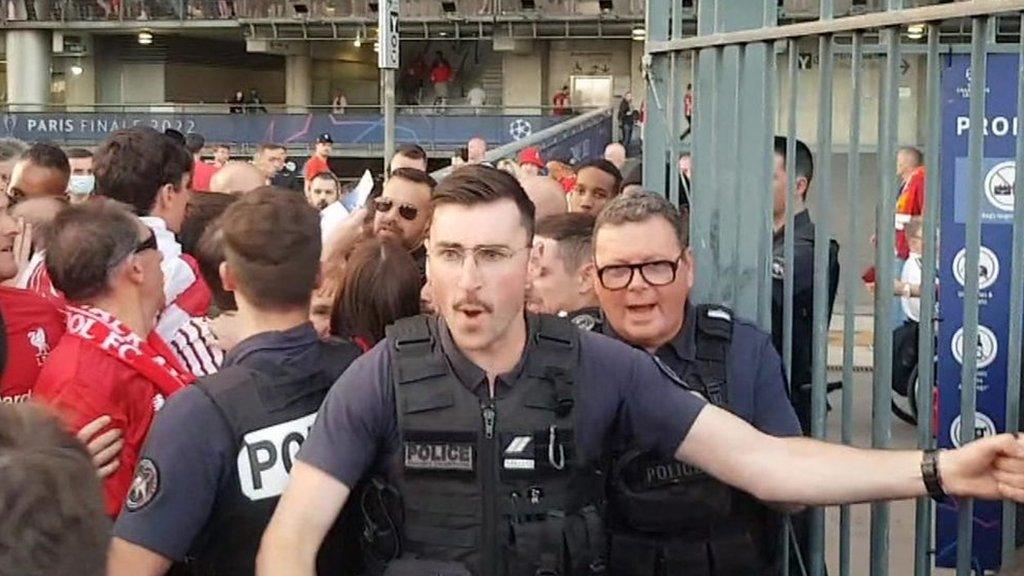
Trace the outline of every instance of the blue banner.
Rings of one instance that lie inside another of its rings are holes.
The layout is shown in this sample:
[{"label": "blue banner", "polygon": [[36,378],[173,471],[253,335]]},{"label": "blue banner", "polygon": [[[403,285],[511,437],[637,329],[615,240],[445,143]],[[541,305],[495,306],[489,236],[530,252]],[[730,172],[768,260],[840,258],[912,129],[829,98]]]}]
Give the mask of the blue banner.
[{"label": "blue banner", "polygon": [[[209,143],[247,143],[274,142],[287,145],[311,143],[322,133],[329,133],[338,145],[382,144],[383,140],[383,119],[381,115],[315,113],[311,114],[210,114],[9,112],[2,115],[2,135],[32,142],[45,140],[60,143],[94,143],[102,141],[112,132],[134,126],[149,126],[159,130],[174,129],[184,133],[201,133]],[[492,147],[513,142],[563,121],[568,117],[519,115],[493,116],[400,115],[396,119],[396,140],[400,143],[413,143],[422,145],[463,146],[473,137],[483,137]]]},{"label": "blue banner", "polygon": [[[968,146],[969,122],[970,58],[966,55],[951,55],[943,72],[942,207],[939,280],[940,319],[937,344],[939,400],[938,442],[940,447],[958,447],[960,430],[960,387],[962,363],[965,268],[965,227],[969,194],[981,195],[982,246],[979,269],[973,272],[979,275],[978,375],[976,383],[977,410],[974,434],[976,438],[1004,431],[1007,378],[1008,337],[1013,209],[1014,211],[1015,149],[1018,64],[1016,54],[989,54],[985,122],[983,177],[981,188],[969,179]],[[988,570],[1000,567],[1001,506],[999,502],[975,501],[974,508],[973,565]],[[936,524],[936,565],[954,568],[956,560],[957,514],[955,502],[938,506]]]}]

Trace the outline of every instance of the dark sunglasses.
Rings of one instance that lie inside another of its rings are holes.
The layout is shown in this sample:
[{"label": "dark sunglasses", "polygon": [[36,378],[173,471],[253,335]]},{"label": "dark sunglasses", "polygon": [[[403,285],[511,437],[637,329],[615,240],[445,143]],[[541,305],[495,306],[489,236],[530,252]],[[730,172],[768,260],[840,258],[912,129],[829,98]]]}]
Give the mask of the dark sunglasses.
[{"label": "dark sunglasses", "polygon": [[155,234],[151,232],[146,239],[139,242],[133,250],[133,254],[137,254],[146,250],[152,249],[157,251],[158,247],[157,240]]},{"label": "dark sunglasses", "polygon": [[[411,221],[415,220],[419,212],[418,208],[410,204],[400,204],[398,207],[398,212],[401,217],[406,220]],[[379,198],[374,200],[374,207],[377,212],[383,213],[387,213],[393,208],[394,204],[393,200],[386,198]]]}]

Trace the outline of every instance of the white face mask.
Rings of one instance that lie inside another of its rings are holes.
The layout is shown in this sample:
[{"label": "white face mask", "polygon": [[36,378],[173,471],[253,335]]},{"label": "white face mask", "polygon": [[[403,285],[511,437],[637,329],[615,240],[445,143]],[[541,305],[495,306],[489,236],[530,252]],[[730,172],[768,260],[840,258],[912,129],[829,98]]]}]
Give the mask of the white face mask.
[{"label": "white face mask", "polygon": [[76,175],[71,175],[69,182],[69,193],[76,195],[89,195],[93,192],[95,185],[95,176],[91,174],[80,174]]}]

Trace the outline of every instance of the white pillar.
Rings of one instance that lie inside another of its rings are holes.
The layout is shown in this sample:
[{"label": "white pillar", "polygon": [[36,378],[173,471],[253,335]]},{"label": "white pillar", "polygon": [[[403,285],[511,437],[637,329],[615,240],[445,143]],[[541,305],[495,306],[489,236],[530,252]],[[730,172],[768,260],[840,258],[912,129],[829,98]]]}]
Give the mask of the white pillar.
[{"label": "white pillar", "polygon": [[287,55],[286,60],[286,104],[289,112],[301,113],[306,111],[306,107],[311,104],[312,96],[312,58],[308,55]]},{"label": "white pillar", "polygon": [[7,63],[7,86],[8,100],[12,110],[29,111],[40,110],[50,102],[51,82],[51,33],[46,30],[7,30],[6,35]]}]

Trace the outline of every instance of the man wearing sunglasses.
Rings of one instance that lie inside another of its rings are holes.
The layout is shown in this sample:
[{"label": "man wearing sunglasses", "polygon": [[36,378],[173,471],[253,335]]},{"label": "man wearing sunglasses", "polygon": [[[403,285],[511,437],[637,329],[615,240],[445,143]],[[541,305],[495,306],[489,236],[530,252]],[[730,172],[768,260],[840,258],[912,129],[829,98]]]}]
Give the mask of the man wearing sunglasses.
[{"label": "man wearing sunglasses", "polygon": [[372,201],[373,214],[372,231],[379,238],[398,242],[410,252],[422,269],[426,258],[423,242],[430,224],[431,204],[431,194],[436,184],[433,178],[424,172],[413,168],[398,168],[393,171],[384,186],[381,195]]},{"label": "man wearing sunglasses", "polygon": [[[798,436],[801,428],[787,396],[781,365],[768,336],[746,321],[734,320],[727,308],[690,305],[688,298],[694,274],[685,218],[663,197],[643,193],[610,201],[597,219],[594,235],[595,288],[604,314],[603,333],[642,349],[656,357],[712,403],[726,409],[764,433],[775,436]],[[611,530],[610,572],[624,576],[655,576],[657,566],[643,562],[660,555],[705,574],[777,574],[780,519],[755,499],[704,474],[627,445],[618,448],[610,492],[607,521]],[[645,555],[644,550],[656,550],[657,554]]]},{"label": "man wearing sunglasses", "polygon": [[194,380],[154,330],[156,317],[164,306],[162,259],[154,233],[137,218],[113,202],[98,200],[67,208],[56,217],[46,255],[46,264],[55,287],[67,297],[66,331],[45,362],[32,397],[56,408],[72,430],[107,414],[110,428],[123,431],[117,470],[103,481],[107,514],[115,518],[125,500],[145,494],[145,485],[133,486],[132,473],[153,418],[166,399]]},{"label": "man wearing sunglasses", "polygon": [[[375,573],[460,576],[534,576],[538,574],[620,574],[601,563],[604,544],[597,508],[607,477],[595,471],[609,457],[608,447],[631,441],[688,471],[703,470],[765,501],[821,505],[946,494],[1024,500],[1024,442],[1006,434],[977,440],[962,448],[940,452],[862,450],[803,438],[775,438],[708,402],[649,354],[602,336],[577,330],[566,320],[524,313],[525,288],[534,223],[534,207],[513,176],[487,166],[469,166],[455,171],[437,186],[428,244],[430,280],[439,317],[412,317],[388,329],[388,338],[354,362],[329,391],[291,472],[289,483],[264,534],[256,565],[258,576],[313,575],[318,549],[350,495],[367,520],[363,550]],[[671,264],[646,267],[647,279],[666,286],[674,274],[689,287],[689,258],[666,220],[663,241],[680,249],[669,254],[619,254],[597,265],[629,266],[665,260]],[[648,335],[644,345],[657,349],[657,334],[668,326],[648,304],[629,301],[638,306],[626,325]],[[757,354],[774,354],[765,335],[761,346],[743,359],[752,365],[773,364]],[[613,286],[630,286],[628,270],[605,278]],[[776,374],[758,374],[762,379],[782,378],[775,357]],[[372,477],[365,490],[351,493],[360,481]],[[667,574],[695,573],[673,565]]]}]

